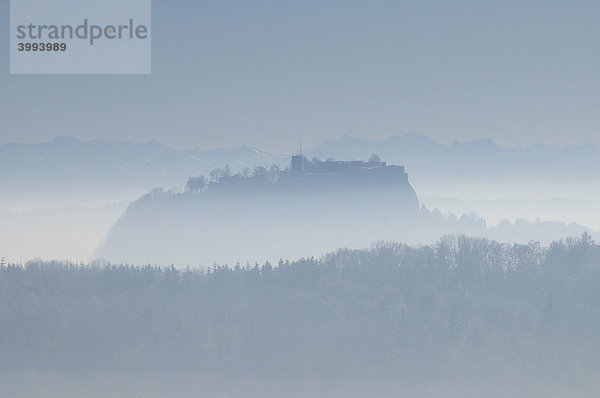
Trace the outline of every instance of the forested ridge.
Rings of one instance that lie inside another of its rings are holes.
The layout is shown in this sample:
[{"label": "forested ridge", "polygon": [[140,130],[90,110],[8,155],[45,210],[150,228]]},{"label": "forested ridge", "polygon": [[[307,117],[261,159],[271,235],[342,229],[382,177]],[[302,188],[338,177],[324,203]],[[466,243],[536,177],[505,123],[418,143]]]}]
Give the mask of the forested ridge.
[{"label": "forested ridge", "polygon": [[214,266],[205,271],[167,267],[116,265],[102,266],[33,261],[23,265],[3,265],[0,269],[0,358],[2,372],[40,371],[91,372],[203,372],[209,374],[277,375],[310,374],[388,378],[450,377],[500,375],[586,377],[600,371],[600,246],[586,234],[543,247],[534,242],[523,246],[461,236],[444,237],[436,245],[413,247],[395,243],[378,243],[365,250],[338,250],[319,259],[312,258],[261,265]]}]

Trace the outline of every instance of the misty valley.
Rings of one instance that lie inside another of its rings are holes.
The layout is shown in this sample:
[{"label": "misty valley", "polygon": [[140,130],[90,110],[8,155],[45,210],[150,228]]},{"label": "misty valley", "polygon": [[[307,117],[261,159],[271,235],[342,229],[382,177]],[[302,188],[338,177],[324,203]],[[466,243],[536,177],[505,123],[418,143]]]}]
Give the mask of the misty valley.
[{"label": "misty valley", "polygon": [[457,217],[421,206],[403,166],[386,164],[374,153],[367,161],[311,160],[302,155],[292,156],[289,168],[281,168],[275,163],[268,168],[260,166],[233,173],[228,166],[212,170],[207,178],[202,175],[188,179],[184,192],[153,190],[130,205],[121,218],[112,227],[94,254],[95,259],[115,263],[149,264],[206,267],[212,264],[223,264],[275,262],[280,259],[322,255],[338,248],[363,248],[376,241],[397,241],[414,244],[433,243],[445,235],[466,234],[491,238],[507,242],[527,243],[533,239],[547,244],[555,239],[592,232],[585,226],[558,222],[518,220],[514,223],[504,221],[490,228],[484,219],[472,213]]},{"label": "misty valley", "polygon": [[[537,397],[594,396],[599,386],[595,376],[600,369],[600,248],[594,223],[576,223],[569,217],[550,219],[511,217],[517,202],[498,193],[490,199],[450,196],[472,182],[503,190],[518,166],[508,167],[506,176],[484,176],[466,168],[457,180],[461,163],[453,159],[450,172],[438,164],[448,158],[465,157],[482,168],[491,157],[477,155],[490,145],[489,141],[441,148],[417,136],[406,136],[400,146],[416,177],[400,162],[389,162],[374,153],[359,157],[346,136],[335,147],[345,148],[343,160],[317,156],[321,151],[337,152],[330,144],[288,157],[265,154],[248,147],[233,150],[178,152],[154,143],[133,146],[127,143],[83,142],[62,137],[44,146],[45,158],[38,158],[35,146],[17,148],[33,160],[20,170],[33,177],[51,162],[53,180],[45,179],[32,183],[57,208],[36,208],[34,194],[0,215],[3,226],[0,242],[29,237],[11,250],[24,256],[43,241],[47,253],[76,253],[78,260],[10,259],[10,246],[0,266],[0,389],[13,397],[29,397],[42,390],[49,397],[79,396],[102,397],[224,396],[421,397],[509,396]],[[553,207],[559,200],[540,188],[541,198],[530,196],[517,203],[531,202],[523,211]],[[527,175],[513,183],[531,186],[550,177]],[[591,214],[595,201],[577,193],[584,214]],[[0,195],[9,203],[30,188],[16,184],[14,193]],[[358,142],[363,151],[379,148],[384,153],[394,140],[379,145]],[[82,155],[61,165],[63,146]],[[185,187],[156,188],[157,183],[185,181]],[[483,217],[468,207],[477,205],[489,217]],[[442,212],[437,206],[457,209],[456,213]],[[438,167],[439,174],[426,172]]]},{"label": "misty valley", "polygon": [[3,34],[0,55],[0,398],[600,398],[600,38],[600,1],[318,1],[0,0]]}]

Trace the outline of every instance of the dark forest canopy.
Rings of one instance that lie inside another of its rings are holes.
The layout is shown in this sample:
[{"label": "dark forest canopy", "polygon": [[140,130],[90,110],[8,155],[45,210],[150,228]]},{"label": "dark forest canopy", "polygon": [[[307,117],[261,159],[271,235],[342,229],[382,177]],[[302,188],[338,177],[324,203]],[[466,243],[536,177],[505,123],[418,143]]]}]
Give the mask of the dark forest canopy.
[{"label": "dark forest canopy", "polygon": [[261,265],[213,266],[208,271],[120,265],[98,266],[32,261],[23,266],[5,264],[0,269],[0,362],[3,371],[183,371],[244,375],[283,375],[304,374],[400,379],[506,376],[547,377],[586,377],[600,370],[600,246],[586,234],[579,238],[562,240],[544,248],[534,242],[523,246],[461,236],[445,237],[433,246],[412,247],[396,243],[379,243],[366,250],[340,250],[318,259],[311,258]]}]

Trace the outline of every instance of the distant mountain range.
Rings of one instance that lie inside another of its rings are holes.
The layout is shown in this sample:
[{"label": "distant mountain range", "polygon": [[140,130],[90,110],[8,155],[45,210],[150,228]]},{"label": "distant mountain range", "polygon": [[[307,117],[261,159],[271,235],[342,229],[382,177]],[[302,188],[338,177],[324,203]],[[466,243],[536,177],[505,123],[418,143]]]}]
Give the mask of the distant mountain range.
[{"label": "distant mountain range", "polygon": [[367,158],[371,153],[377,153],[381,159],[393,163],[399,163],[405,166],[413,180],[417,178],[430,180],[445,179],[484,182],[513,181],[518,180],[527,181],[532,179],[545,181],[566,178],[570,181],[577,180],[588,183],[599,178],[600,166],[600,146],[594,144],[560,147],[539,144],[525,147],[505,147],[495,144],[492,139],[486,139],[464,142],[455,141],[450,145],[444,145],[436,142],[423,135],[409,134],[401,136],[394,136],[381,140],[368,140],[345,136],[335,140],[326,141],[309,151],[311,155],[323,157]]},{"label": "distant mountain range", "polygon": [[[50,142],[39,144],[5,144],[0,146],[0,182],[16,191],[40,190],[101,189],[169,187],[183,187],[188,177],[207,173],[211,170],[228,164],[234,172],[245,167],[268,166],[274,163],[287,168],[290,155],[271,154],[249,146],[229,149],[200,150],[176,150],[155,141],[139,143],[93,140],[83,141],[68,137],[57,137]],[[454,142],[450,145],[443,145],[419,134],[409,134],[380,140],[368,140],[348,136],[326,141],[306,152],[307,157],[365,160],[374,152],[387,163],[404,165],[412,181],[449,184],[465,182],[476,183],[528,181],[593,183],[600,179],[600,146],[593,144],[562,147],[539,145],[523,147],[505,147],[497,145],[490,139],[465,142]]]},{"label": "distant mountain range", "polygon": [[140,143],[95,140],[91,141],[82,141],[68,137],[57,137],[48,143],[36,144],[7,144],[0,146],[0,180],[11,185],[13,189],[39,187],[46,189],[67,189],[77,187],[88,189],[98,188],[141,187],[150,188],[158,186],[169,187],[173,185],[183,186],[188,177],[208,172],[213,169],[228,164],[234,170],[245,167],[264,166],[287,161],[287,157],[265,153],[248,146],[231,149],[199,150],[175,150],[155,141]]}]

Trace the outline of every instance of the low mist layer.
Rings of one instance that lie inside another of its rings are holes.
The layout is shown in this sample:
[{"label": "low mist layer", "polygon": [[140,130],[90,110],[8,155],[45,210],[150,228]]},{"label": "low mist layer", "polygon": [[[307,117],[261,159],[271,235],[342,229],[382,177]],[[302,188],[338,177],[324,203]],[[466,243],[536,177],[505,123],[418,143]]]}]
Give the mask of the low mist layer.
[{"label": "low mist layer", "polygon": [[[559,147],[540,145],[525,147],[504,147],[487,140],[441,144],[421,135],[409,134],[378,140],[353,138],[348,136],[325,142],[307,151],[309,158],[366,159],[375,152],[388,162],[404,165],[422,205],[457,215],[476,213],[485,220],[488,227],[494,227],[503,220],[525,219],[532,225],[507,228],[505,224],[494,230],[450,227],[448,223],[438,223],[439,233],[420,234],[428,238],[423,240],[413,238],[413,231],[390,234],[374,233],[367,239],[331,239],[339,234],[343,224],[319,245],[293,252],[259,253],[240,251],[229,256],[197,256],[192,259],[167,255],[156,259],[149,255],[132,256],[124,251],[112,250],[111,234],[96,255],[106,255],[110,260],[168,264],[261,261],[273,257],[295,258],[302,255],[323,253],[341,246],[364,247],[375,239],[390,239],[416,243],[431,243],[448,233],[471,233],[505,241],[521,241],[538,240],[545,243],[563,236],[577,234],[589,228],[599,230],[600,224],[597,185],[599,147],[595,145]],[[187,179],[229,163],[233,172],[242,172],[245,168],[266,167],[274,163],[283,168],[289,165],[289,157],[265,152],[248,146],[231,149],[199,150],[176,150],[156,142],[140,143],[101,141],[82,141],[67,137],[58,137],[51,142],[39,144],[0,144],[0,178],[7,188],[0,193],[0,255],[18,263],[37,257],[46,259],[57,258],[77,261],[90,259],[111,225],[117,222],[124,208],[113,204],[130,202],[157,186],[181,191]],[[503,235],[493,231],[508,229],[514,231]],[[124,228],[124,219],[114,230]],[[536,235],[525,236],[532,229]],[[566,224],[550,223],[551,219]],[[548,223],[536,223],[537,218]]]},{"label": "low mist layer", "polygon": [[474,214],[460,216],[446,215],[435,209],[418,208],[416,198],[411,188],[407,191],[389,188],[361,191],[297,192],[273,195],[248,191],[243,193],[203,192],[199,194],[153,191],[131,205],[109,232],[95,253],[95,258],[113,262],[207,267],[215,263],[223,264],[276,262],[280,259],[315,255],[319,256],[340,247],[353,248],[366,248],[374,241],[402,241],[412,244],[431,244],[448,234],[463,234],[486,237],[500,241],[526,243],[533,240],[546,244],[563,236],[572,236],[591,231],[584,226],[553,221],[529,222],[521,218],[513,222],[505,221],[490,227],[484,219]]}]

